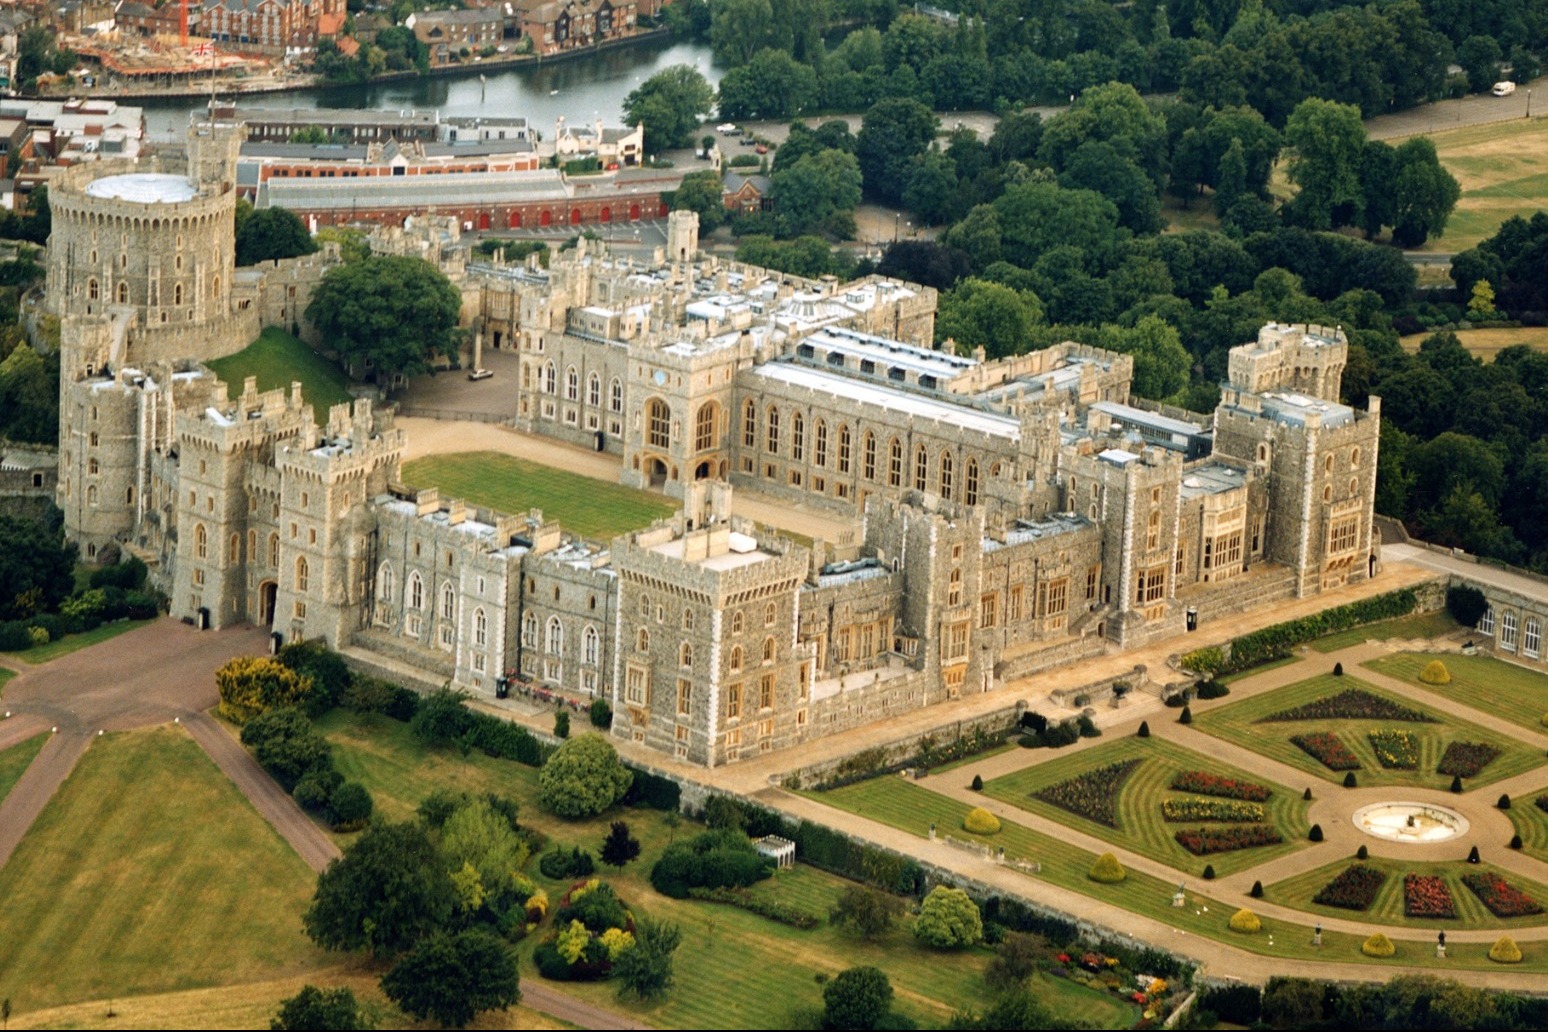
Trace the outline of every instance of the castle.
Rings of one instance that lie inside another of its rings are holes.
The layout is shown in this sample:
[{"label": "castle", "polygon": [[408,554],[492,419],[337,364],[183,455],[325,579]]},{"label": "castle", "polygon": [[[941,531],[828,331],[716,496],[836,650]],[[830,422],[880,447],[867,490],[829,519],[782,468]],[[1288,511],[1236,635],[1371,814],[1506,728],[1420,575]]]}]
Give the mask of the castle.
[{"label": "castle", "polygon": [[[111,542],[146,557],[176,616],[211,628],[246,622],[270,626],[280,641],[319,638],[392,656],[479,694],[514,678],[572,698],[611,700],[615,734],[698,764],[722,764],[996,686],[1086,656],[1175,635],[1221,615],[1362,580],[1376,573],[1379,547],[1372,528],[1380,402],[1360,413],[1338,401],[1348,343],[1336,328],[1270,325],[1231,353],[1221,401],[1212,417],[1168,409],[1130,397],[1131,357],[1074,343],[995,361],[933,347],[935,292],[877,276],[849,283],[799,278],[702,254],[694,214],[673,213],[657,260],[634,263],[582,241],[544,266],[470,263],[437,226],[377,234],[378,247],[404,250],[419,229],[457,273],[466,321],[489,346],[517,351],[516,427],[620,457],[623,482],[681,499],[677,516],[604,543],[577,539],[540,513],[496,514],[399,483],[404,434],[364,398],[317,419],[300,391],[231,390],[200,363],[246,346],[262,321],[295,320],[329,255],[240,272],[231,268],[236,128],[197,128],[182,169],[97,165],[69,171],[55,188],[47,305],[61,320],[62,378],[58,497],[69,533],[90,556]],[[848,533],[809,545],[730,515],[730,496],[739,488],[800,501],[847,518]]]}]

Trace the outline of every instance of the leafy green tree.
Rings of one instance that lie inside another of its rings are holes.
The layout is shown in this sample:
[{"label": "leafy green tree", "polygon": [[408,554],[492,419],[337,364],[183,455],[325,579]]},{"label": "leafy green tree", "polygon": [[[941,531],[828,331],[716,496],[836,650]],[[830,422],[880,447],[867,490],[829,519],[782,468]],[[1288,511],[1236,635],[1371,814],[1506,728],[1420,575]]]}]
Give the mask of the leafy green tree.
[{"label": "leafy green tree", "polygon": [[[244,725],[241,738],[243,744],[253,750],[254,758],[287,792],[294,792],[300,783],[310,775],[326,777],[331,768],[331,747],[303,713],[292,704],[268,710],[254,717]],[[331,786],[324,785],[324,796]]]},{"label": "leafy green tree", "polygon": [[1044,125],[1038,154],[1042,161],[1058,171],[1064,170],[1078,148],[1090,142],[1106,142],[1121,156],[1134,163],[1159,187],[1166,160],[1166,125],[1131,85],[1110,82],[1086,90],[1070,108],[1048,120]]},{"label": "leafy green tree", "polygon": [[766,48],[758,51],[749,61],[731,66],[721,81],[719,110],[722,117],[735,120],[752,119],[781,119],[799,115],[803,110],[818,106],[819,86],[817,73],[813,68],[798,61],[785,51]]},{"label": "leafy green tree", "polygon": [[1162,225],[1159,195],[1155,184],[1135,162],[1119,153],[1109,142],[1088,141],[1075,148],[1059,177],[1060,185],[1068,189],[1087,189],[1097,192],[1113,203],[1117,210],[1120,224],[1137,234],[1148,234],[1158,232]]},{"label": "leafy green tree", "polygon": [[1158,316],[1146,314],[1131,328],[1115,328],[1104,336],[1104,345],[1134,357],[1133,392],[1141,397],[1157,400],[1168,399],[1188,386],[1192,359],[1182,344],[1178,329]]},{"label": "leafy green tree", "polygon": [[318,284],[305,315],[351,370],[366,363],[380,375],[413,375],[426,371],[434,357],[456,355],[459,341],[456,329],[462,303],[459,292],[436,267],[418,257],[374,256],[329,270]]},{"label": "leafy green tree", "polygon": [[826,241],[820,237],[809,235],[786,241],[776,241],[766,234],[750,234],[740,238],[736,253],[738,261],[781,271],[808,278],[843,274],[848,268],[847,263],[836,255]]},{"label": "leafy green tree", "polygon": [[1433,141],[1426,136],[1415,136],[1395,147],[1393,181],[1386,192],[1393,200],[1393,239],[1400,247],[1411,248],[1422,246],[1429,237],[1441,235],[1461,193],[1459,182],[1440,164]]},{"label": "leafy green tree", "polygon": [[1363,198],[1359,175],[1365,132],[1359,109],[1351,105],[1310,98],[1298,104],[1286,125],[1285,140],[1292,152],[1286,173],[1299,190],[1291,205],[1298,223],[1314,229],[1322,229],[1352,221],[1352,217],[1340,217],[1342,213],[1358,214]]},{"label": "leafy green tree", "polygon": [[0,512],[0,620],[25,618],[41,612],[52,612],[74,590],[73,572],[78,550],[74,544],[66,542],[59,528],[58,516],[49,520],[35,520]]},{"label": "leafy green tree", "polygon": [[13,441],[52,444],[58,440],[59,387],[59,358],[56,352],[44,357],[23,341],[18,343],[0,363],[0,438],[7,438]]},{"label": "leafy green tree", "polygon": [[309,936],[324,949],[344,950],[367,949],[380,958],[400,954],[428,934],[444,927],[451,916],[454,892],[441,855],[419,823],[373,824],[321,874],[312,902],[302,921]]},{"label": "leafy green tree", "polygon": [[902,203],[913,159],[924,152],[934,139],[938,122],[936,115],[925,105],[905,97],[891,97],[878,102],[866,112],[857,141],[857,154],[865,192],[880,201],[895,205]]},{"label": "leafy green tree", "polygon": [[832,924],[852,929],[868,941],[885,933],[901,915],[904,909],[902,901],[894,895],[867,886],[851,885],[843,891],[830,912],[829,919]]},{"label": "leafy green tree", "polygon": [[677,925],[642,917],[636,924],[634,947],[621,955],[615,963],[614,971],[620,982],[619,996],[633,996],[642,1000],[650,1000],[662,996],[673,984],[673,955],[681,943],[681,930]]},{"label": "leafy green tree", "polygon": [[330,226],[320,228],[313,238],[319,247],[329,242],[338,243],[340,250],[340,257],[347,263],[358,262],[368,257],[371,253],[368,237],[364,231],[351,227]]},{"label": "leafy green tree", "polygon": [[860,966],[841,971],[823,989],[824,1004],[823,1023],[825,1028],[840,1030],[864,1030],[875,1029],[889,1010],[893,997],[893,990],[885,973],[873,966]]},{"label": "leafy green tree", "polygon": [[1089,270],[1101,269],[1128,234],[1118,226],[1118,210],[1109,200],[1094,191],[1063,189],[1054,183],[1029,180],[1009,188],[994,203],[1001,229],[1001,254],[1007,261],[1029,269],[1047,252],[1065,246],[1075,250],[1083,266]]},{"label": "leafy green tree", "polygon": [[1247,173],[1244,149],[1239,139],[1233,139],[1218,163],[1216,174],[1215,206],[1217,214],[1223,216],[1247,195]]},{"label": "leafy green tree", "polygon": [[678,189],[664,198],[672,210],[692,210],[699,214],[700,232],[706,234],[723,224],[727,216],[724,199],[724,189],[721,174],[712,170],[701,170],[685,174]]},{"label": "leafy green tree", "polygon": [[711,15],[709,38],[717,62],[730,68],[748,63],[756,53],[765,48],[779,46],[774,6],[770,0],[719,0],[710,5]]},{"label": "leafy green tree", "polygon": [[588,817],[603,812],[624,796],[633,780],[633,775],[622,763],[612,745],[598,734],[585,734],[567,740],[550,757],[539,772],[540,802],[556,815],[569,819]]},{"label": "leafy green tree", "polygon": [[828,149],[802,158],[790,165],[775,171],[771,177],[778,212],[791,235],[797,236],[829,228],[837,216],[850,214],[861,200],[861,175],[858,163],[853,155],[840,150]]},{"label": "leafy green tree", "polygon": [[455,872],[466,866],[477,873],[485,893],[499,893],[509,884],[528,858],[529,846],[519,835],[510,816],[495,809],[488,798],[474,798],[456,807],[443,823],[440,849],[449,872]]},{"label": "leafy green tree", "polygon": [[1500,45],[1493,36],[1479,34],[1466,37],[1457,48],[1457,59],[1466,73],[1469,89],[1476,93],[1487,91],[1500,77],[1500,65],[1503,55]]},{"label": "leafy green tree", "polygon": [[689,65],[675,65],[653,75],[625,97],[623,110],[625,121],[632,125],[643,125],[646,145],[652,152],[691,145],[691,140],[703,117],[709,113],[714,99],[714,91],[701,73]]},{"label": "leafy green tree", "polygon": [[932,147],[915,158],[909,171],[903,196],[904,205],[925,225],[945,223],[957,209],[960,198],[958,177],[954,159]]},{"label": "leafy green tree", "polygon": [[285,259],[313,253],[318,249],[302,220],[288,209],[275,207],[255,210],[244,222],[235,239],[235,263],[239,266],[248,266],[276,259]]},{"label": "leafy green tree", "polygon": [[382,991],[407,1014],[420,1019],[432,1018],[446,1028],[463,1028],[480,1012],[510,1007],[521,999],[516,961],[507,944],[487,930],[474,928],[451,935],[437,930],[400,958],[382,979]]},{"label": "leafy green tree", "polygon": [[271,1030],[359,1030],[372,1028],[364,1018],[352,990],[347,987],[323,989],[307,984],[294,996],[283,1000],[279,1013],[270,1023]]},{"label": "leafy green tree", "polygon": [[914,925],[914,935],[927,945],[947,949],[972,945],[982,940],[983,930],[978,908],[964,890],[937,885],[922,901]]},{"label": "leafy green tree", "polygon": [[954,339],[960,354],[967,354],[981,345],[992,358],[1022,353],[1028,349],[1031,330],[1043,317],[1042,306],[1036,295],[1029,292],[1019,292],[1007,286],[978,278],[968,278],[960,281],[955,288],[940,297],[936,333],[938,340]]}]

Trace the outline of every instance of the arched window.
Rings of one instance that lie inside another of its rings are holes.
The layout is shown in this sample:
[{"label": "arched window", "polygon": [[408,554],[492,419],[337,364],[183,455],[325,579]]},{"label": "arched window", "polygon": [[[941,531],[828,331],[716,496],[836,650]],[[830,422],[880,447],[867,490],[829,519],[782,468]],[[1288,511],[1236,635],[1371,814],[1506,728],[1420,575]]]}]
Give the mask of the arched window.
[{"label": "arched window", "polygon": [[587,404],[594,407],[601,405],[601,383],[600,376],[594,372],[588,376],[587,395]]},{"label": "arched window", "polygon": [[967,461],[965,469],[964,492],[963,502],[969,506],[978,505],[979,489],[979,467],[976,459],[970,457]]},{"label": "arched window", "polygon": [[233,565],[240,563],[241,559],[240,534],[234,533],[230,535],[228,546],[228,563]]},{"label": "arched window", "polygon": [[703,451],[713,449],[716,445],[716,425],[718,421],[718,405],[712,401],[700,406],[695,419],[695,451]]},{"label": "arched window", "polygon": [[756,444],[756,404],[749,399],[744,405],[743,420],[743,447],[754,448]]},{"label": "arched window", "polygon": [[644,653],[649,652],[649,634],[648,630],[644,628],[640,628],[637,633],[636,648],[637,652]]},{"label": "arched window", "polygon": [[954,459],[949,451],[943,451],[940,455],[938,476],[939,492],[940,496],[947,499],[952,499],[953,493]]},{"label": "arched window", "polygon": [[538,622],[535,614],[529,612],[524,614],[522,621],[521,634],[521,642],[524,648],[536,648],[538,631],[537,632]]},{"label": "arched window", "polygon": [[583,639],[582,662],[587,665],[596,666],[599,660],[599,634],[594,626],[588,625],[583,632]]},{"label": "arched window", "polygon": [[174,305],[182,305],[184,294],[182,284],[176,284],[174,287]]},{"label": "arched window", "polygon": [[896,438],[890,440],[888,482],[891,487],[900,487],[902,482],[903,450],[901,442]]},{"label": "arched window", "polygon": [[[121,281],[117,284],[116,295],[118,303],[123,304],[128,302],[129,294],[127,282]],[[177,303],[181,304],[181,287],[177,287]]]},{"label": "arched window", "polygon": [[[384,561],[379,567],[377,578],[377,597],[382,600],[391,601],[395,593],[395,581],[394,570],[390,563]],[[278,538],[271,538],[271,542],[276,542]]]},{"label": "arched window", "polygon": [[734,636],[743,633],[744,625],[744,618],[743,614],[740,610],[732,613],[731,626],[731,632]]},{"label": "arched window", "polygon": [[441,619],[446,620],[453,620],[455,613],[455,593],[450,583],[443,585],[441,596]]},{"label": "arched window", "polygon": [[743,667],[743,659],[744,655],[742,647],[738,645],[731,648],[729,658],[729,671],[733,674],[739,673]]},{"label": "arched window", "polygon": [[424,596],[423,583],[417,571],[410,573],[408,582],[406,604],[408,608],[419,610],[424,609]]},{"label": "arched window", "polygon": [[563,650],[564,632],[562,623],[556,615],[550,618],[547,625],[545,640],[545,652],[554,655],[562,654]]},{"label": "arched window", "polygon": [[99,288],[97,280],[94,278],[88,279],[87,290],[88,300],[97,301],[99,297]]},{"label": "arched window", "polygon": [[692,645],[686,642],[681,644],[680,649],[680,666],[684,668],[691,668],[693,661],[693,652]]},{"label": "arched window", "polygon": [[93,484],[88,486],[87,491],[87,502],[88,506],[95,507],[98,503],[98,489],[97,485]]},{"label": "arched window", "polygon": [[928,479],[929,465],[927,451],[923,445],[918,445],[916,449],[913,483],[916,490],[924,491],[928,489]]},{"label": "arched window", "polygon": [[268,554],[269,553],[268,565],[272,568],[278,568],[279,541],[279,537],[277,533],[271,533],[269,540]]},{"label": "arched window", "polygon": [[579,399],[579,375],[577,369],[572,365],[567,368],[566,377],[565,396],[567,400],[576,401]]},{"label": "arched window", "polygon": [[865,479],[874,481],[876,477],[876,440],[872,432],[868,431],[864,435],[863,448],[863,456],[862,475]]},{"label": "arched window", "polygon": [[551,361],[546,363],[543,369],[543,377],[542,388],[543,392],[551,395],[557,393],[557,374],[555,364]]},{"label": "arched window", "polygon": [[623,390],[621,382],[618,378],[612,378],[610,385],[610,399],[609,406],[611,411],[615,413],[621,413],[623,410]]},{"label": "arched window", "polygon": [[203,524],[196,524],[194,537],[196,557],[200,559],[207,559],[208,545],[207,531]]},{"label": "arched window", "polygon": [[257,540],[256,531],[251,530],[248,533],[247,546],[249,561],[257,562]]},{"label": "arched window", "polygon": [[1161,516],[1159,511],[1152,511],[1149,516],[1147,530],[1147,548],[1152,550],[1159,547],[1161,524]]},{"label": "arched window", "polygon": [[780,415],[777,407],[771,405],[767,410],[766,421],[766,452],[777,453],[779,449],[780,439]]},{"label": "arched window", "polygon": [[765,606],[764,621],[765,627],[773,627],[777,618],[777,609],[775,603],[770,602]]},{"label": "arched window", "polygon": [[690,607],[685,607],[682,613],[682,629],[686,632],[690,632],[694,630],[695,622],[695,617],[694,610]]},{"label": "arched window", "polygon": [[827,465],[828,433],[825,421],[818,419],[814,428],[814,464],[820,467]]},{"label": "arched window", "polygon": [[667,448],[670,440],[670,409],[664,401],[658,398],[652,398],[646,404],[647,444],[653,447]]},{"label": "arched window", "polygon": [[776,646],[774,636],[765,637],[762,653],[762,659],[763,663],[768,664],[774,662]]},{"label": "arched window", "polygon": [[483,647],[487,645],[487,633],[488,629],[486,613],[482,607],[475,609],[474,618],[474,641],[476,646]]},{"label": "arched window", "polygon": [[295,589],[299,592],[304,592],[308,590],[309,584],[309,566],[305,557],[302,556],[297,558],[296,564]]},{"label": "arched window", "polygon": [[840,424],[838,439],[838,473],[847,474],[851,471],[851,433],[847,424]]},{"label": "arched window", "polygon": [[97,458],[93,456],[88,461],[88,475],[95,475],[99,473],[100,469],[99,463]]},{"label": "arched window", "polygon": [[800,412],[796,412],[792,417],[792,439],[791,458],[796,461],[804,461],[804,446],[805,442],[804,423],[804,418]]}]

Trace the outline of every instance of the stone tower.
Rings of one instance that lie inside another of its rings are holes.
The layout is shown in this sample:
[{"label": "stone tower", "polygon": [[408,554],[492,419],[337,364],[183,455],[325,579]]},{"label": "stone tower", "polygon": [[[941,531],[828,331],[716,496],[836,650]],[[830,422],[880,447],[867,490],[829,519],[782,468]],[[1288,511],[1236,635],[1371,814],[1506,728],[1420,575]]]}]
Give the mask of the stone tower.
[{"label": "stone tower", "polygon": [[699,221],[697,213],[689,210],[672,211],[668,217],[667,242],[667,261],[673,264],[686,264],[697,260]]}]

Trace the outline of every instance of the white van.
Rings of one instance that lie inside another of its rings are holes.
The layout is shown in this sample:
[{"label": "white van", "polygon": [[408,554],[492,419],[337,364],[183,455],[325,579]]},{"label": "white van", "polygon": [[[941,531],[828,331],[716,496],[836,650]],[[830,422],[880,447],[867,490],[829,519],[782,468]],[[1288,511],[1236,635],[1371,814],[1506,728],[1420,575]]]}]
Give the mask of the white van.
[{"label": "white van", "polygon": [[1495,84],[1492,88],[1492,92],[1494,96],[1501,97],[1509,96],[1515,92],[1517,84],[1511,81],[1502,81]]}]

